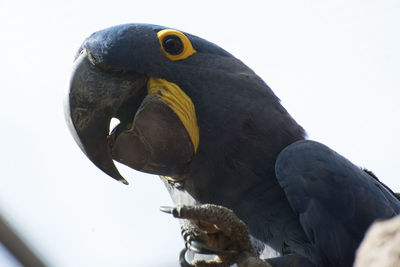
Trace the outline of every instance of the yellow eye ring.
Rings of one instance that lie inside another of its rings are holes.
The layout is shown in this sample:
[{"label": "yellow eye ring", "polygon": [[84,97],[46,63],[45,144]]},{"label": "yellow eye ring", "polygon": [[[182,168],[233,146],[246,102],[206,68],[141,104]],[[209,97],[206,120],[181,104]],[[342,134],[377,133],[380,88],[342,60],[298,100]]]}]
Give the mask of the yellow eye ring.
[{"label": "yellow eye ring", "polygon": [[176,30],[169,29],[165,29],[158,32],[157,31],[157,35],[161,49],[168,58],[173,61],[181,60],[187,58],[192,55],[196,52],[187,36],[180,32]]}]

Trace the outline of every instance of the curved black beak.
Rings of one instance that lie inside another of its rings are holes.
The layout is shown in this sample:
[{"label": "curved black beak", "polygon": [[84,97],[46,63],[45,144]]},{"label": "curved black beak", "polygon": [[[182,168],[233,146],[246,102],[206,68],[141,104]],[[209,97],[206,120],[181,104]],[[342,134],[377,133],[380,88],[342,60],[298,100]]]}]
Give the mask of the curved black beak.
[{"label": "curved black beak", "polygon": [[66,97],[64,106],[67,123],[74,138],[82,150],[95,165],[110,176],[119,181],[128,184],[126,180],[122,177],[115,165],[112,158],[109,142],[109,127],[111,118],[116,117],[117,111],[126,100],[136,96],[141,90],[145,90],[147,80],[146,76],[138,73],[117,71],[108,69],[103,66],[98,66],[86,51],[82,50],[81,54],[76,59],[70,83],[70,87]]}]

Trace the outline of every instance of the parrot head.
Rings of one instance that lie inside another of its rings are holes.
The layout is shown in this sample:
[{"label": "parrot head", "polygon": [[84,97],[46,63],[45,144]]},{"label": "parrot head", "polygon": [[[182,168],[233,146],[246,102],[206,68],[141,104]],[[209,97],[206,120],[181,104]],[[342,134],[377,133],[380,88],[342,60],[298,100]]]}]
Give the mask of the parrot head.
[{"label": "parrot head", "polygon": [[[236,144],[230,153],[235,153],[235,147],[241,145],[237,138],[241,134],[264,134],[257,132],[257,116],[262,117],[265,111],[272,110],[271,116],[280,115],[269,127],[285,129],[278,124],[293,124],[291,118],[279,104],[279,100],[262,80],[249,68],[239,60],[218,46],[201,38],[173,29],[147,24],[124,24],[96,32],[86,39],[80,48],[76,57],[65,105],[66,118],[71,132],[81,149],[96,166],[116,180],[127,183],[115,166],[113,159],[137,170],[167,177],[173,180],[179,180],[196,159],[201,162],[212,161],[213,154],[228,153],[224,148],[227,144]],[[115,117],[120,123],[114,128],[110,130],[110,122]],[[294,136],[301,136],[303,132],[300,126]]]}]

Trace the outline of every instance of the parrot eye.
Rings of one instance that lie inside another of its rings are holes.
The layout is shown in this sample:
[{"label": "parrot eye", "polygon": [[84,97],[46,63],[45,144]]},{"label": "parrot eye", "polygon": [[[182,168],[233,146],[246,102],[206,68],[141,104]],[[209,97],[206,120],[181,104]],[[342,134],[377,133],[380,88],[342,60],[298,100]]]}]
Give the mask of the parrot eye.
[{"label": "parrot eye", "polygon": [[180,60],[187,58],[192,55],[196,53],[196,51],[193,47],[190,41],[186,35],[176,30],[169,29],[165,29],[157,32],[157,36],[159,40],[160,48],[169,59],[173,61]]},{"label": "parrot eye", "polygon": [[175,55],[176,55],[180,54],[183,50],[184,46],[182,42],[178,36],[174,35],[167,35],[167,36],[163,38],[162,43],[165,51],[170,54]]}]

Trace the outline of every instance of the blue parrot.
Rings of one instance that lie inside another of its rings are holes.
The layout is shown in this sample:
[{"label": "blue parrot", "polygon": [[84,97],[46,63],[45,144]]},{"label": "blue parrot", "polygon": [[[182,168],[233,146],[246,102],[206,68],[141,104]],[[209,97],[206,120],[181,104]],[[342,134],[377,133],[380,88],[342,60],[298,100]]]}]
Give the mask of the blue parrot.
[{"label": "blue parrot", "polygon": [[[215,44],[190,34],[166,27],[146,24],[125,24],[98,31],[84,41],[77,55],[65,106],[67,120],[71,131],[80,148],[96,166],[115,179],[128,184],[115,167],[113,159],[142,172],[160,175],[177,205],[199,205],[208,203],[229,208],[247,227],[253,242],[272,249],[281,256],[269,261],[274,266],[304,266],[293,261],[287,262],[285,256],[292,255],[312,266],[351,266],[354,260],[355,252],[368,228],[375,220],[390,218],[400,213],[400,202],[397,196],[371,173],[360,168],[325,145],[306,139],[305,131],[288,113],[266,83],[242,62]],[[112,117],[121,121],[114,129],[109,129]]]}]

